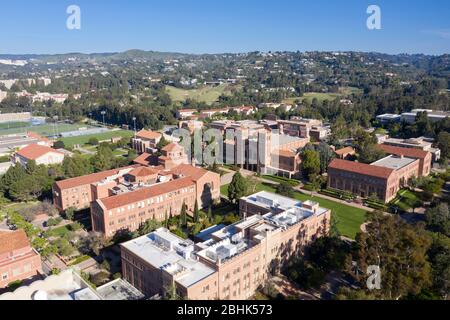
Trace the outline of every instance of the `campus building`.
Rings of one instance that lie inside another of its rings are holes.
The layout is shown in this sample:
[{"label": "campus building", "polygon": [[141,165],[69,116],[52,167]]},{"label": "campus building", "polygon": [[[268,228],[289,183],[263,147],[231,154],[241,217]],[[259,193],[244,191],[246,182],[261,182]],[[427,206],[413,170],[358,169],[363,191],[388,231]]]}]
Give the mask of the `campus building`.
[{"label": "campus building", "polygon": [[152,219],[163,221],[171,215],[176,216],[180,214],[184,202],[187,207],[188,212],[193,212],[196,201],[201,209],[220,199],[220,175],[200,168],[196,168],[190,165],[183,164],[168,170],[160,170],[150,167],[147,173],[142,173],[143,169],[134,169],[140,173],[131,171],[128,176],[139,176],[140,181],[136,182],[126,177],[119,183],[105,184],[102,189],[106,197],[98,197],[91,204],[91,216],[93,230],[101,233],[108,237],[112,237],[117,232],[123,230],[135,231],[147,220]]},{"label": "campus building", "polygon": [[157,149],[157,145],[160,141],[162,137],[162,133],[146,130],[142,130],[138,132],[132,140],[132,144],[133,148],[138,154],[145,153],[151,153]]},{"label": "campus building", "polygon": [[419,114],[419,113],[423,113],[426,112],[427,118],[432,122],[437,122],[445,119],[450,116],[450,112],[440,111],[435,111],[428,109],[414,109],[409,112],[402,113],[401,116],[401,120],[410,124],[415,123],[416,119]]},{"label": "campus building", "polygon": [[163,167],[165,169],[169,170],[181,164],[189,164],[188,156],[185,152],[184,147],[183,147],[177,143],[171,143],[161,149],[162,155],[158,159],[158,165]]},{"label": "campus building", "polygon": [[140,165],[135,165],[133,166],[109,170],[79,177],[57,181],[53,186],[53,202],[57,209],[62,212],[69,208],[73,208],[77,210],[85,209],[90,207],[90,203],[99,197],[108,196],[108,193],[104,194],[98,190],[106,185],[110,187],[116,186],[120,181],[124,180],[124,176]]},{"label": "campus building", "polygon": [[272,130],[266,123],[259,123],[256,121],[235,121],[226,120],[222,121],[215,121],[211,123],[210,127],[217,130],[224,136],[223,155],[223,162],[229,164],[233,164],[248,170],[254,171],[265,174],[279,174],[291,177],[298,175],[301,161],[298,150],[302,148],[310,142],[309,138],[302,138],[285,134],[279,134],[276,130]]},{"label": "campus building", "polygon": [[313,127],[318,128],[322,126],[323,124],[321,120],[300,118],[293,117],[291,120],[279,120],[277,121],[279,128],[280,134],[284,134],[297,137],[304,138],[310,138],[310,132]]},{"label": "campus building", "polygon": [[0,301],[15,301],[19,300],[24,301],[87,301],[110,300],[114,301],[119,300],[140,300],[144,298],[143,294],[127,282],[120,278],[94,289],[87,281],[83,279],[79,272],[73,269],[67,269],[57,274],[51,275],[42,280],[33,281],[29,286],[22,286],[12,292],[8,292],[0,295]]},{"label": "campus building", "polygon": [[187,130],[192,134],[196,131],[202,129],[204,124],[203,121],[193,120],[187,120],[185,121],[180,121],[178,125],[178,128]]},{"label": "campus building", "polygon": [[394,199],[398,191],[407,185],[412,178],[429,175],[431,167],[431,153],[416,149],[401,148],[384,145],[379,145],[379,148],[389,155],[382,159],[371,164],[366,164],[339,159],[334,159],[330,164],[328,168],[328,187],[352,193],[363,198],[367,198],[374,194],[381,200],[386,203]]},{"label": "campus building", "polygon": [[16,231],[0,231],[0,288],[7,287],[10,283],[35,277],[42,274],[42,264],[40,255],[31,246],[25,232],[21,229]]},{"label": "campus building", "polygon": [[64,153],[46,146],[37,144],[31,144],[21,149],[13,154],[11,158],[11,162],[15,164],[19,164],[26,168],[28,162],[33,161],[38,165],[44,165],[61,164],[63,161],[65,156]]},{"label": "campus building", "polygon": [[407,148],[417,149],[432,153],[432,161],[436,162],[440,160],[441,150],[437,148],[433,148],[434,139],[423,137],[413,138],[407,139],[403,139],[391,138],[387,137],[381,140],[382,144],[396,147]]},{"label": "campus building", "polygon": [[122,272],[124,278],[147,296],[162,295],[169,288],[175,286],[177,294],[184,299],[197,300],[242,300],[251,298],[257,289],[264,285],[270,277],[284,267],[291,256],[299,253],[302,248],[315,239],[328,233],[330,224],[330,211],[313,202],[301,202],[266,192],[262,192],[242,199],[240,205],[245,218],[237,223],[221,228],[210,228],[204,232],[203,242],[195,243],[180,238],[163,228],[142,237],[121,244]]},{"label": "campus building", "polygon": [[193,116],[197,113],[197,110],[195,109],[181,109],[176,111],[176,115],[177,119],[187,119]]}]

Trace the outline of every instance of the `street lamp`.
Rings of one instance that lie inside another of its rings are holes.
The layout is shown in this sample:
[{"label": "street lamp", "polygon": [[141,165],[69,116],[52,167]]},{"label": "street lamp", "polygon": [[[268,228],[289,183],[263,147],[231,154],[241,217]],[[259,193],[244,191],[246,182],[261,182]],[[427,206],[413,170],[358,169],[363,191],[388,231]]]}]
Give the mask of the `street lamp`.
[{"label": "street lamp", "polygon": [[101,111],[101,113],[103,120],[103,126],[107,126],[105,124],[105,117],[106,111]]},{"label": "street lamp", "polygon": [[136,139],[136,117],[133,117],[132,119],[134,123],[134,133]]}]

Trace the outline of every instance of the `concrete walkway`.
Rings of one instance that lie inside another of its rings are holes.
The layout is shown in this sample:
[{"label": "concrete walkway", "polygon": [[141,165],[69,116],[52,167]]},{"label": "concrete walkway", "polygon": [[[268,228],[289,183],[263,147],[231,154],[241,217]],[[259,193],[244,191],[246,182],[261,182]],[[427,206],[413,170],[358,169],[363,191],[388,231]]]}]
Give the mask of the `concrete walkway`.
[{"label": "concrete walkway", "polygon": [[370,208],[360,204],[352,202],[348,202],[344,200],[339,199],[325,195],[321,194],[317,192],[313,192],[303,189],[300,187],[294,187],[295,190],[300,192],[306,195],[310,195],[312,197],[316,197],[320,198],[339,203],[352,207],[353,207],[371,212],[376,211],[372,208]]}]

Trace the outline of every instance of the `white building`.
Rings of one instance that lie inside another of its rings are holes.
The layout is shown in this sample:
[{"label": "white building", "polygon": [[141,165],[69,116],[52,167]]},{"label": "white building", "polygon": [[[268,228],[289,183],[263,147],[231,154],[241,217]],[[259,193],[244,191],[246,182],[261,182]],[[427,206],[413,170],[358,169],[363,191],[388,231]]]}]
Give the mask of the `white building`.
[{"label": "white building", "polygon": [[432,122],[437,122],[443,120],[448,117],[450,116],[449,112],[438,111],[434,111],[430,109],[414,109],[410,112],[402,113],[401,116],[401,120],[411,124],[415,122],[416,118],[419,113],[426,112],[429,120]]},{"label": "white building", "polygon": [[12,157],[12,162],[16,164],[18,163],[25,167],[29,161],[35,161],[37,165],[45,165],[60,164],[63,162],[65,155],[57,150],[44,146],[36,144],[32,144],[25,147],[16,152]]}]

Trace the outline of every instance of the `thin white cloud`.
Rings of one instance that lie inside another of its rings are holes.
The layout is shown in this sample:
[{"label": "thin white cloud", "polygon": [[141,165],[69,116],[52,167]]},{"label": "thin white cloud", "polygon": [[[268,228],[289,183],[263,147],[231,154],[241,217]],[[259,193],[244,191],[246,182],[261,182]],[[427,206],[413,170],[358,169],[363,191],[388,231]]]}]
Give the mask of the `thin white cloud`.
[{"label": "thin white cloud", "polygon": [[423,30],[422,33],[425,34],[434,36],[439,37],[443,39],[447,39],[450,40],[450,29],[442,29],[436,30],[437,29],[433,30]]}]

